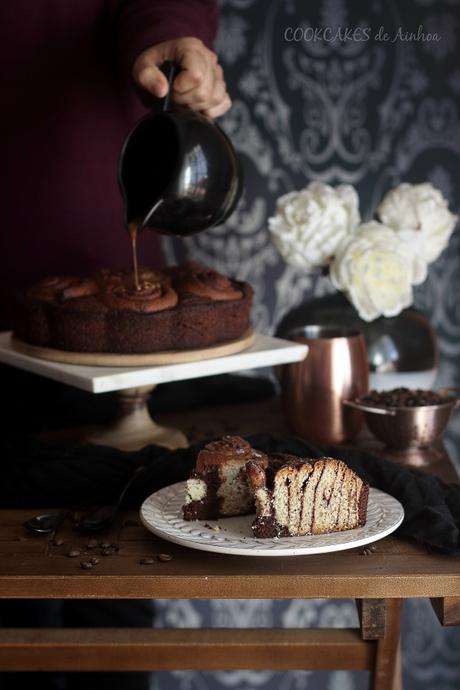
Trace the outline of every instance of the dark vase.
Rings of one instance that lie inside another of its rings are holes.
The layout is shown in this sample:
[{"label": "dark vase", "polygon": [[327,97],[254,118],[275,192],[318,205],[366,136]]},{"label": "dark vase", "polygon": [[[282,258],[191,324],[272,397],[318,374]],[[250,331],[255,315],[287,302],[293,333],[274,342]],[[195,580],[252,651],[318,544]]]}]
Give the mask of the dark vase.
[{"label": "dark vase", "polygon": [[361,319],[353,306],[341,292],[310,299],[292,310],[281,321],[275,334],[289,339],[289,334],[300,327],[311,325],[342,327],[355,329],[363,334],[366,342],[370,374],[370,387],[380,390],[388,390],[396,387],[405,386],[411,388],[432,388],[436,377],[439,356],[435,331],[427,317],[414,308],[405,309],[398,316],[389,318],[381,317],[369,323]]}]

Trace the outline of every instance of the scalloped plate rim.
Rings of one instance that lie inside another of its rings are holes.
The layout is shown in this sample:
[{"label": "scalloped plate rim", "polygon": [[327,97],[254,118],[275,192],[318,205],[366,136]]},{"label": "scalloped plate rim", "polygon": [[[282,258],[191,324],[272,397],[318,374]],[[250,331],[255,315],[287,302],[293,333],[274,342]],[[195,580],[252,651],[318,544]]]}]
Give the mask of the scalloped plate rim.
[{"label": "scalloped plate rim", "polygon": [[[185,492],[185,480],[159,490],[146,499],[140,509],[140,519],[145,528],[167,541],[198,550],[234,555],[257,556],[289,556],[328,553],[360,547],[386,537],[397,529],[404,519],[404,510],[399,501],[385,492],[371,487],[369,493],[368,513],[381,510],[376,526],[369,525],[351,530],[326,534],[274,539],[258,539],[252,536],[240,534],[231,538],[224,535],[234,525],[250,526],[253,519],[253,515],[213,520],[186,522],[179,517]],[[156,525],[151,517],[160,517],[161,523]],[[202,534],[190,534],[191,529]],[[171,525],[173,519],[177,526]],[[163,507],[166,502],[167,510]],[[385,515],[385,508],[389,514]],[[223,533],[219,534],[224,526]]]}]

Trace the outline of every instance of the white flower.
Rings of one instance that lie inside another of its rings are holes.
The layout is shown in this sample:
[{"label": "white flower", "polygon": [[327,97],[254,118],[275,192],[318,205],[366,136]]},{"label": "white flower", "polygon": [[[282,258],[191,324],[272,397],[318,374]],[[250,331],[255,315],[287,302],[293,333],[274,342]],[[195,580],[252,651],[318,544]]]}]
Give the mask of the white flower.
[{"label": "white flower", "polygon": [[274,244],[287,263],[298,268],[311,269],[328,264],[334,255],[338,245],[360,222],[358,194],[351,185],[341,185],[336,188],[314,181],[301,191],[288,193],[278,199],[275,215],[268,220],[269,227]]},{"label": "white flower", "polygon": [[458,218],[449,211],[447,201],[439,190],[435,189],[431,183],[427,182],[415,185],[403,183],[386,194],[377,210],[377,215],[384,224],[398,231],[409,229],[419,233],[418,243],[421,247],[426,261],[431,262],[438,258],[447,245]]},{"label": "white flower", "polygon": [[361,224],[353,234],[345,239],[338,248],[330,269],[331,280],[336,288],[345,292],[363,320],[370,321],[382,315],[388,317],[395,316],[412,304],[413,298],[412,285],[422,282],[426,276],[426,264],[414,252],[414,245],[418,236],[416,232],[408,230],[401,234],[375,221]]}]

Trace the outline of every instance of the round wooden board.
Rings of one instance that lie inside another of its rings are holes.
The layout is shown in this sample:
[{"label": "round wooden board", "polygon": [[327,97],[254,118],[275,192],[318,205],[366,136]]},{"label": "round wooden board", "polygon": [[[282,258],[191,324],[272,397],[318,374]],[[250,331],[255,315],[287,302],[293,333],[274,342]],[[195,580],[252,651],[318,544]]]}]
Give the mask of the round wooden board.
[{"label": "round wooden board", "polygon": [[222,357],[238,353],[250,347],[255,339],[255,331],[251,328],[239,339],[205,348],[182,351],[167,351],[154,353],[136,354],[94,353],[79,353],[31,345],[13,336],[11,338],[12,347],[17,351],[30,356],[50,361],[71,364],[91,366],[124,367],[174,364],[198,361]]}]

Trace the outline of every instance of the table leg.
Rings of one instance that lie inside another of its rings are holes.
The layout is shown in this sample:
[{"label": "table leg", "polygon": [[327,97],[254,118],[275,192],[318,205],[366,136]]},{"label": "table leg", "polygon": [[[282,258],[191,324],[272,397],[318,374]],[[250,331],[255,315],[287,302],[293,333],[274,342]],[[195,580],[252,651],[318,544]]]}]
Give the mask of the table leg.
[{"label": "table leg", "polygon": [[385,632],[384,636],[376,642],[377,648],[375,664],[372,674],[372,690],[402,690],[401,668],[400,657],[400,615],[401,603],[399,599],[387,599],[385,602]]}]

